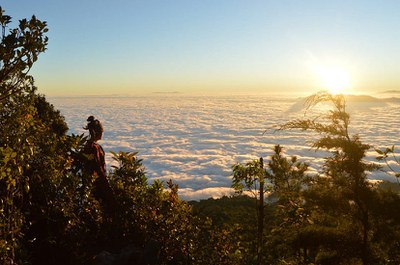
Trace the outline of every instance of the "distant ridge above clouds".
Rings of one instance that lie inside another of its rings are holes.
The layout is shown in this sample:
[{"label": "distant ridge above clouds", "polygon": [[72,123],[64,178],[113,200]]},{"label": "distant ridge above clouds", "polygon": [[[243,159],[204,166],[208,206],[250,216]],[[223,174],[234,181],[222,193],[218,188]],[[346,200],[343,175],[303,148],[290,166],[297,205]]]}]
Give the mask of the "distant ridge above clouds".
[{"label": "distant ridge above clouds", "polygon": [[176,91],[158,91],[154,92],[151,93],[155,94],[182,94],[182,92]]},{"label": "distant ridge above clouds", "polygon": [[379,96],[383,97],[382,99],[386,102],[391,103],[400,104],[400,90],[389,90],[385,91],[379,92]]},{"label": "distant ridge above clouds", "polygon": [[[347,106],[350,110],[355,110],[361,108],[366,109],[364,108],[379,107],[383,107],[387,105],[386,99],[383,99],[367,95],[345,95]],[[305,104],[307,97],[302,97],[304,98],[300,98],[289,108],[288,112],[292,112],[303,111],[305,110]]]},{"label": "distant ridge above clouds", "polygon": [[345,95],[345,98],[347,102],[368,102],[383,103],[383,101],[382,99],[367,95]]},{"label": "distant ridge above clouds", "polygon": [[385,90],[387,91],[378,92],[381,94],[400,94],[400,90]]}]

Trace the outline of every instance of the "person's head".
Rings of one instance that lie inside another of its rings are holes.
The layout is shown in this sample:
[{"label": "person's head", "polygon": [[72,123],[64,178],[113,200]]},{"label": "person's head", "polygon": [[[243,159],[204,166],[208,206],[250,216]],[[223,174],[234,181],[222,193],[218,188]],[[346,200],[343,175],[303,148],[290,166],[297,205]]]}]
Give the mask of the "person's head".
[{"label": "person's head", "polygon": [[89,130],[90,135],[90,139],[94,141],[97,141],[101,139],[104,131],[102,125],[99,120],[95,119],[94,116],[89,116],[87,120],[88,122],[87,126],[83,129]]}]

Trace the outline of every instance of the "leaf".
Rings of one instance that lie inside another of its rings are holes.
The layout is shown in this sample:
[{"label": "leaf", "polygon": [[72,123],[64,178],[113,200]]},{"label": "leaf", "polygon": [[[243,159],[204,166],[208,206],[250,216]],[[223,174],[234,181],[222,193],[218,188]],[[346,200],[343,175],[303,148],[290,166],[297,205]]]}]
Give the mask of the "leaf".
[{"label": "leaf", "polygon": [[379,154],[383,155],[383,151],[382,151],[379,149],[375,149],[375,151]]}]

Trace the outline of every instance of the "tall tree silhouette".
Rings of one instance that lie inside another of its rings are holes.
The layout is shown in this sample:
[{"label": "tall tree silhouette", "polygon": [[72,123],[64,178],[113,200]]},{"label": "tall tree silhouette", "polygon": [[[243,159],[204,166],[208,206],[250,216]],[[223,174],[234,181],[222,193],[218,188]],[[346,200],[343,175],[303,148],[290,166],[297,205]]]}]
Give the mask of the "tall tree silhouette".
[{"label": "tall tree silhouette", "polygon": [[347,212],[356,224],[353,228],[361,227],[357,231],[361,239],[359,245],[359,256],[364,264],[372,264],[372,259],[369,244],[370,241],[369,234],[371,228],[370,219],[370,211],[368,203],[371,187],[367,179],[367,173],[378,168],[377,164],[369,163],[363,160],[366,152],[370,146],[361,142],[358,135],[349,135],[350,116],[346,110],[346,103],[343,95],[332,95],[326,92],[320,92],[307,98],[305,106],[307,111],[322,103],[328,103],[333,105],[333,109],[329,111],[326,115],[318,116],[313,119],[307,119],[291,121],[281,126],[279,130],[297,129],[308,131],[313,131],[319,134],[320,138],[313,143],[313,147],[317,149],[324,149],[332,153],[332,156],[327,158],[324,164],[324,175],[329,183],[334,192],[339,194],[348,203]]}]

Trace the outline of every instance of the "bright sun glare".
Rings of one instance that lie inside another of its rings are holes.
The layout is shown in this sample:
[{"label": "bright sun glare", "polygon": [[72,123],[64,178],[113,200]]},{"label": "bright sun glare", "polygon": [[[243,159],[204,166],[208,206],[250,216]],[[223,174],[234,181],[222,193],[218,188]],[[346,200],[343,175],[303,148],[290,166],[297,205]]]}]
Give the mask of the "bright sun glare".
[{"label": "bright sun glare", "polygon": [[319,73],[322,83],[324,89],[333,94],[345,94],[350,92],[351,86],[350,79],[348,73],[344,70],[340,68],[332,68],[322,67],[319,69]]}]

